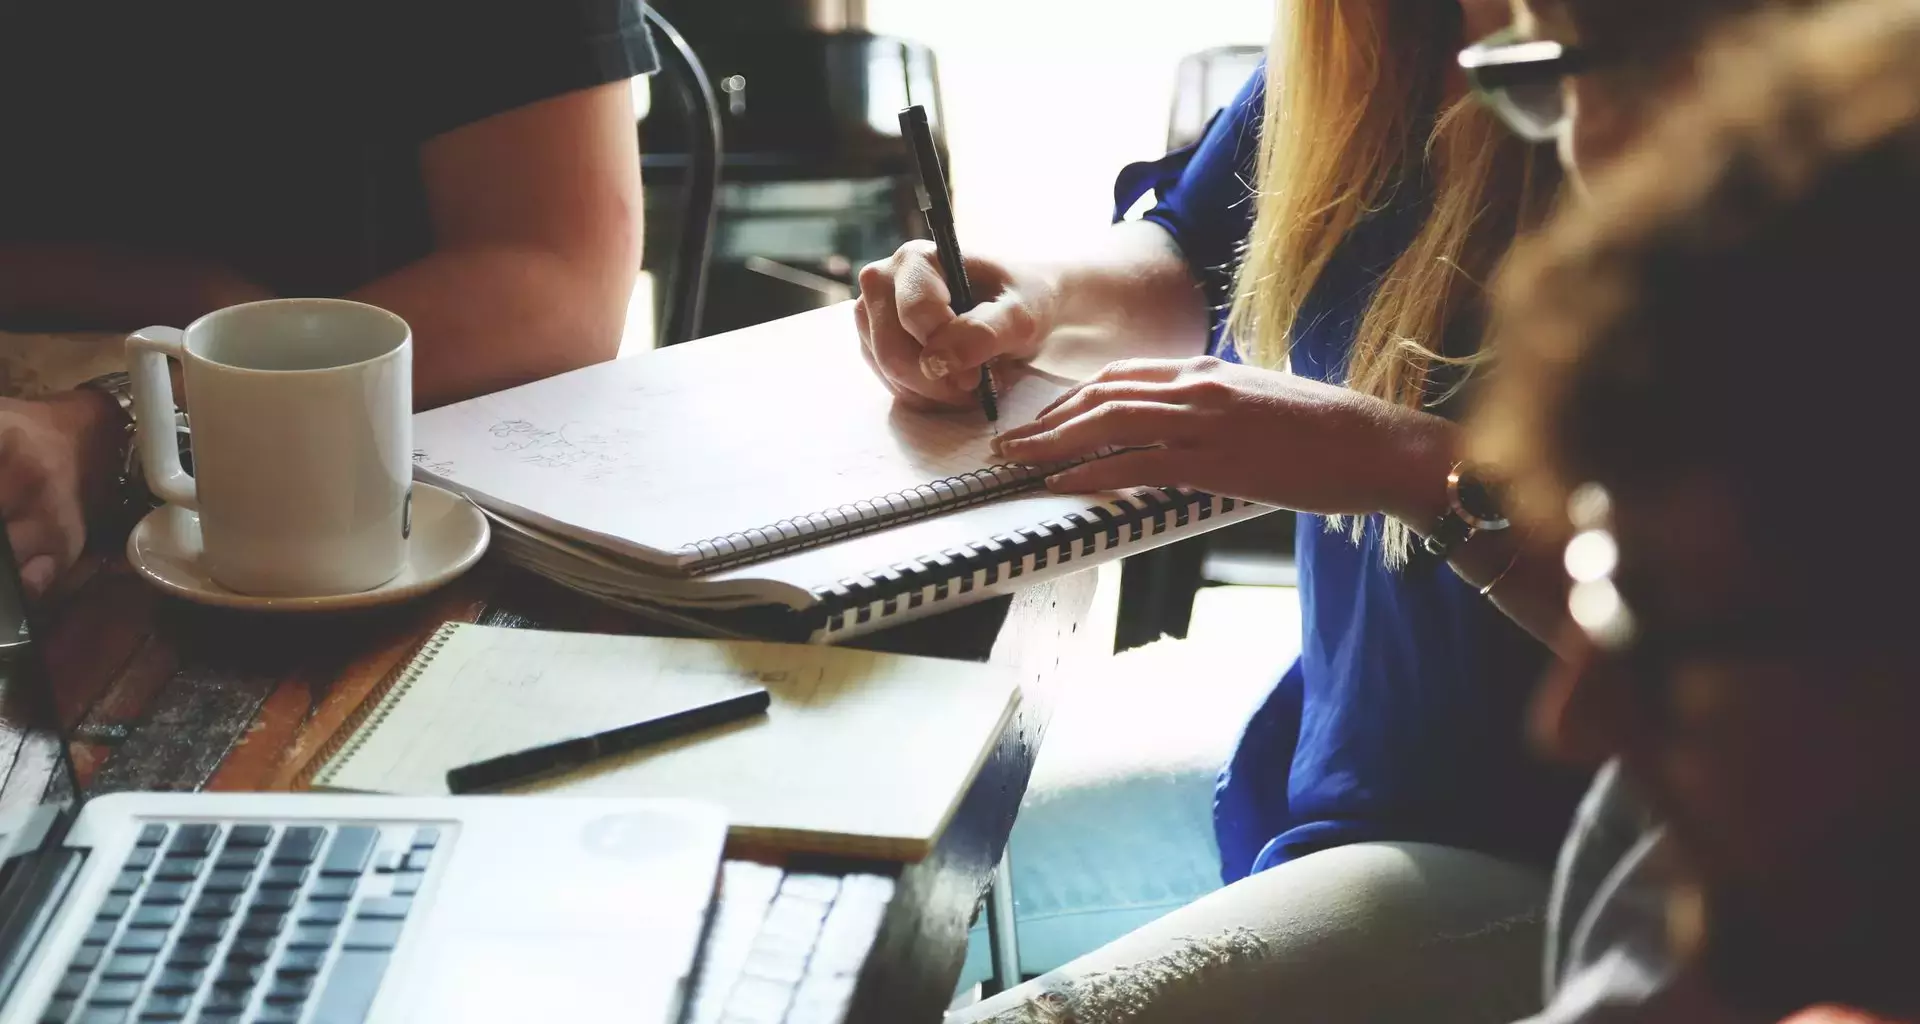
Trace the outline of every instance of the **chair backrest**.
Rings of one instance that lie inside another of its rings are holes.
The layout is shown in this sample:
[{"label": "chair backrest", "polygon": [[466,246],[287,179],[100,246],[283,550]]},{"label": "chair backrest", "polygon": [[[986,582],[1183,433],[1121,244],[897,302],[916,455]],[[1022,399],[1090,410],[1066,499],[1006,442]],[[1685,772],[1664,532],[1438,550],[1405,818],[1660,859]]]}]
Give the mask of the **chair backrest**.
[{"label": "chair backrest", "polygon": [[1181,61],[1170,118],[1167,145],[1169,152],[1191,144],[1203,135],[1212,117],[1230,101],[1265,57],[1264,47],[1237,45],[1212,48],[1188,56]]},{"label": "chair backrest", "polygon": [[719,109],[711,82],[697,55],[674,27],[650,5],[644,8],[662,62],[662,78],[669,78],[680,93],[688,119],[689,156],[680,239],[666,285],[665,311],[656,342],[663,347],[698,338],[705,301],[706,285],[712,255],[723,144]]},{"label": "chair backrest", "polygon": [[[728,27],[715,15],[663,2],[660,7],[697,48],[720,105],[725,145],[701,333],[731,331],[841,301],[854,291],[854,273],[865,263],[885,258],[924,230],[912,195],[911,162],[894,114],[910,102],[927,105],[936,122],[942,122],[936,56],[925,45],[893,37],[752,23]],[[677,91],[660,80],[644,130],[647,213],[646,267],[658,281],[668,279],[681,239],[686,179],[695,147]],[[656,323],[666,322],[668,292],[663,283],[654,304]],[[694,0],[731,10],[731,0]]]}]

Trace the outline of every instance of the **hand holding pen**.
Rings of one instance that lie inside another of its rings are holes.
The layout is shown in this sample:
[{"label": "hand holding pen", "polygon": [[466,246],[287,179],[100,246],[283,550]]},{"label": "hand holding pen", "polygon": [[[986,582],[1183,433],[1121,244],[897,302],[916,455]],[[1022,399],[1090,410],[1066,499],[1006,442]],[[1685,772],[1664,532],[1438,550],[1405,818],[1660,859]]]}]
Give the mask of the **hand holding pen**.
[{"label": "hand holding pen", "polygon": [[979,366],[989,361],[1025,363],[1035,358],[1053,329],[1057,284],[1044,267],[1002,262],[977,251],[964,258],[970,287],[978,304],[966,315],[957,317],[934,244],[927,240],[913,240],[885,259],[866,266],[860,275],[860,293],[855,310],[864,356],[879,378],[904,406],[930,410],[978,408],[976,389]]},{"label": "hand holding pen", "polygon": [[[976,305],[957,238],[946,177],[938,156],[925,107],[915,104],[899,113],[899,123],[913,155],[918,182],[917,191],[918,204],[926,218],[949,294],[952,312],[958,317],[970,312]],[[988,422],[998,421],[998,401],[989,361],[979,365],[975,397]],[[940,364],[938,354],[929,354],[922,358],[922,371],[932,378],[946,377],[948,368]]]}]

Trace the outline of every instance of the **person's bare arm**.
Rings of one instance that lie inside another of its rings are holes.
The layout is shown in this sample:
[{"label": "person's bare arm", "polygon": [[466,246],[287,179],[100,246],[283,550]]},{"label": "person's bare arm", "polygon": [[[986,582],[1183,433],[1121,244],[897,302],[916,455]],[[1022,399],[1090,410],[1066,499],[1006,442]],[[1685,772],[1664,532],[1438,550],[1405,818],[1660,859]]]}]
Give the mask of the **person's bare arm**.
[{"label": "person's bare arm", "polygon": [[621,81],[544,100],[443,133],[422,146],[421,162],[436,245],[431,254],[357,290],[350,297],[398,312],[412,326],[415,338],[415,405],[426,408],[515,385],[614,357],[640,265],[642,214],[636,128],[629,83]]},{"label": "person's bare arm", "polygon": [[868,362],[901,400],[923,405],[965,407],[974,401],[971,390],[979,365],[992,358],[1039,359],[1058,372],[1081,377],[1116,359],[1131,357],[1184,357],[1204,352],[1208,323],[1205,297],[1167,231],[1150,222],[1125,222],[1089,238],[1073,257],[1046,262],[1012,263],[977,255],[968,256],[968,277],[979,306],[961,318],[950,312],[950,296],[932,242],[909,242],[888,259],[863,268],[856,317]]},{"label": "person's bare arm", "polygon": [[[1463,580],[1479,588],[1494,584],[1486,596],[1507,615],[1545,645],[1558,649],[1569,637],[1568,582],[1560,554],[1532,543],[1524,530],[1480,531],[1451,552],[1450,565]],[[1407,469],[1400,475],[1407,485],[1387,511],[1424,537],[1450,508],[1445,481],[1459,456],[1461,429],[1455,424],[1432,417],[1432,434],[1406,445],[1401,456]]]},{"label": "person's bare arm", "polygon": [[1564,656],[1569,638],[1568,588],[1564,567],[1559,554],[1527,545],[1527,536],[1504,531],[1498,534],[1481,534],[1457,551],[1451,561],[1457,573],[1469,583],[1483,587],[1499,578],[1489,597],[1498,608],[1543,643]]},{"label": "person's bare arm", "polygon": [[1059,300],[1050,335],[1043,341],[1042,354],[1050,364],[1075,366],[1081,376],[1120,358],[1180,358],[1201,355],[1206,349],[1210,321],[1205,294],[1170,234],[1156,222],[1142,220],[1113,224],[1099,247],[1076,261],[1053,264],[1049,271],[1056,281]]},{"label": "person's bare arm", "polygon": [[63,330],[128,330],[151,324],[183,325],[205,313],[229,305],[271,296],[269,291],[224,266],[178,254],[152,251],[130,246],[69,242],[0,242],[0,324],[37,326]]},{"label": "person's bare arm", "polygon": [[[1450,508],[1446,481],[1462,450],[1461,427],[1439,415],[1393,405],[1342,387],[1277,371],[1204,358],[1133,359],[1116,362],[1069,391],[1030,423],[1009,425],[996,436],[995,452],[1009,461],[1032,465],[1077,462],[1047,479],[1049,488],[1062,493],[1089,493],[1143,486],[1180,486],[1325,515],[1391,515],[1424,537]],[[1568,638],[1565,581],[1556,556],[1510,531],[1482,531],[1450,552],[1453,570],[1476,588],[1495,583],[1488,595],[1503,612],[1550,646]]]}]

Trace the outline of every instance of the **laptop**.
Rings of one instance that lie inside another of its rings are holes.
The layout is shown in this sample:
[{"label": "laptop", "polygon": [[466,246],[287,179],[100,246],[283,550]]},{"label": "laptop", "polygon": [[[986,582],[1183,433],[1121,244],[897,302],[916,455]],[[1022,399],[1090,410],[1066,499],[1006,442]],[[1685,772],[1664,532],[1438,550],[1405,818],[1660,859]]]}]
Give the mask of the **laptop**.
[{"label": "laptop", "polygon": [[[659,1024],[680,1019],[717,884],[726,829],[720,809],[686,802],[550,797],[411,798],[307,794],[118,793],[86,798],[51,710],[54,691],[34,646],[11,549],[0,530],[0,775],[10,776],[0,791],[0,1024],[149,1022],[317,1024],[618,1019]],[[16,767],[54,766],[47,792],[20,793]]]}]

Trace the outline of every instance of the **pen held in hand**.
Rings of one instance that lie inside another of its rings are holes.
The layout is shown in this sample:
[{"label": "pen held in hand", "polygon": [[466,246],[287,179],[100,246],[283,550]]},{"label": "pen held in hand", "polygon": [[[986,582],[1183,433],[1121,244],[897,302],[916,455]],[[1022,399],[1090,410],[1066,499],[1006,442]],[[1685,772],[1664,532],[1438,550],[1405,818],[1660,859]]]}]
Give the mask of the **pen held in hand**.
[{"label": "pen held in hand", "polygon": [[[925,106],[913,105],[899,112],[899,124],[912,154],[917,181],[916,196],[933,238],[950,295],[951,308],[956,315],[965,315],[975,304],[956,233],[948,184],[934,141]],[[988,364],[982,364],[975,395],[989,423],[998,423],[998,398]]]}]

